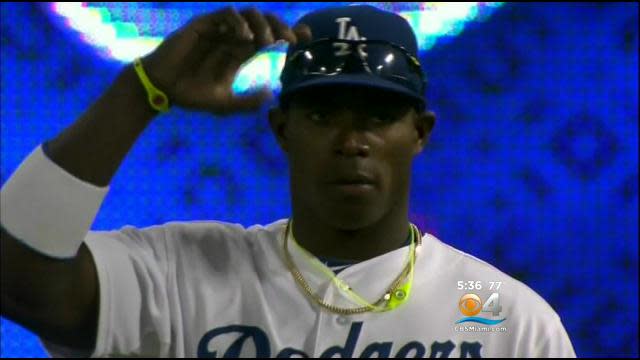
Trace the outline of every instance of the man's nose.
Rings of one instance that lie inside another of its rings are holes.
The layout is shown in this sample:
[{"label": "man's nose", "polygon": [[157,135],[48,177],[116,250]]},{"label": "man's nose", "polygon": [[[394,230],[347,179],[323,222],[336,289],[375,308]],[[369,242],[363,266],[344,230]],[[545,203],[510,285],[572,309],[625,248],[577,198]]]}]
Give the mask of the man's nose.
[{"label": "man's nose", "polygon": [[335,137],[334,142],[334,150],[336,154],[347,157],[360,156],[364,157],[370,155],[370,146],[367,134],[368,130],[363,126],[361,121],[353,114],[345,114],[343,113],[339,120],[334,133]]}]

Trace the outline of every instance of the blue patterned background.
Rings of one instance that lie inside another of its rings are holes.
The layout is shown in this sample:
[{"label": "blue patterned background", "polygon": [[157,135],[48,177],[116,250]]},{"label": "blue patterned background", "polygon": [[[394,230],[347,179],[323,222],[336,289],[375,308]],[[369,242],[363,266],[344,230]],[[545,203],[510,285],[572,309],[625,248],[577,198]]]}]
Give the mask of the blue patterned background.
[{"label": "blue patterned background", "polygon": [[[430,79],[429,100],[439,118],[430,145],[415,163],[410,217],[420,226],[451,245],[487,261],[533,288],[558,311],[580,357],[638,355],[638,3],[592,3],[588,4],[506,4],[484,22],[471,23],[458,37],[442,42],[420,56]],[[132,150],[112,183],[112,188],[94,224],[94,229],[112,229],[128,224],[142,227],[171,220],[212,219],[250,224],[266,223],[289,215],[288,175],[285,160],[269,130],[265,112],[220,120],[204,114],[174,110],[155,121]],[[57,26],[44,5],[1,3],[1,176],[2,184],[32,148],[64,129],[107,87],[122,65],[99,56],[73,33]],[[46,357],[34,336],[6,319],[0,320],[1,357]],[[262,8],[300,13],[309,4],[258,5]],[[193,12],[205,12],[205,5],[188,5]],[[150,3],[149,8],[168,6]]]}]

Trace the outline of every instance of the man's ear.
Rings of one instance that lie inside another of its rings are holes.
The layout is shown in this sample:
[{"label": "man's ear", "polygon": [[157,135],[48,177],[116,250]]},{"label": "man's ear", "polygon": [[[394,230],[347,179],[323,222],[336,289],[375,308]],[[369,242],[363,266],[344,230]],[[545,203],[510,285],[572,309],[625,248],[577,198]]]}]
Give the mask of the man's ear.
[{"label": "man's ear", "polygon": [[279,107],[272,107],[269,111],[268,115],[268,119],[270,124],[271,129],[278,143],[284,152],[287,153],[288,151],[288,141],[286,135],[286,128],[288,117],[286,113]]},{"label": "man's ear", "polygon": [[430,111],[424,111],[420,113],[417,113],[414,119],[416,120],[414,123],[417,136],[417,140],[415,144],[414,155],[417,155],[423,151],[424,147],[428,144],[430,137],[432,131],[436,121],[436,117],[434,113]]}]

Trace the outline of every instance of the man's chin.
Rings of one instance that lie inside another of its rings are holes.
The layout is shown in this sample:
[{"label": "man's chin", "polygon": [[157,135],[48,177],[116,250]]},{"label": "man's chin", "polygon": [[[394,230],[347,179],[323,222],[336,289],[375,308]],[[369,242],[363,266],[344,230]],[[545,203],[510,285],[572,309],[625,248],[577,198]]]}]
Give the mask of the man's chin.
[{"label": "man's chin", "polygon": [[347,231],[360,229],[371,225],[379,220],[381,216],[379,212],[379,208],[373,207],[358,207],[353,206],[349,207],[336,207],[325,213],[325,221],[330,224],[335,228]]}]

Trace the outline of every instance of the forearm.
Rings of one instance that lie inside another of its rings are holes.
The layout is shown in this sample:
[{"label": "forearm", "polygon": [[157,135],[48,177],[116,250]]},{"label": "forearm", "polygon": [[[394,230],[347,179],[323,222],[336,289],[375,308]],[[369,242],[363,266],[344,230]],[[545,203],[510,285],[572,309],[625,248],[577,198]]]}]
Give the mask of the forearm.
[{"label": "forearm", "polygon": [[146,94],[130,66],[121,72],[109,89],[74,123],[49,143],[47,154],[54,162],[76,178],[70,178],[49,161],[37,160],[33,166],[23,166],[36,158],[32,154],[2,187],[2,203],[0,241],[1,278],[0,276],[1,300],[0,313],[20,323],[48,339],[61,343],[73,343],[77,346],[89,344],[94,336],[97,313],[97,278],[95,265],[86,247],[82,250],[81,245],[99,207],[105,189],[99,189],[81,182],[91,183],[100,187],[105,187],[136,140],[156,114],[147,103]]},{"label": "forearm", "polygon": [[138,79],[132,66],[127,66],[107,91],[74,123],[53,139],[46,144],[45,153],[58,165],[74,176],[82,180],[98,186],[107,186],[114,175],[122,161],[137,139],[154,117],[156,113],[148,104],[145,91]]}]

